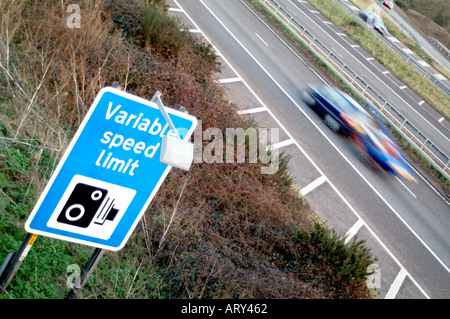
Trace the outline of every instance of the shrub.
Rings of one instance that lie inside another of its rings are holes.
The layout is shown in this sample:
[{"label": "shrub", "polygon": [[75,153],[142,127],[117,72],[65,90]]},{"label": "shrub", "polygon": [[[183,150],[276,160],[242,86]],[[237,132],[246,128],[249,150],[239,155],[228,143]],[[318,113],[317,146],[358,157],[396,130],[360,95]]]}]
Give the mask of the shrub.
[{"label": "shrub", "polygon": [[[59,3],[21,0],[22,7],[15,14],[6,2],[0,2],[0,13],[9,12],[18,24],[14,28],[17,34],[8,45],[9,55],[4,54],[5,46],[0,47],[3,64],[16,71],[13,77],[0,77],[1,123],[0,159],[7,159],[0,164],[1,197],[0,205],[7,213],[0,216],[0,228],[12,234],[1,237],[2,257],[23,239],[23,223],[33,201],[44,186],[54,166],[99,89],[116,81],[128,92],[149,100],[157,90],[162,91],[165,104],[177,109],[181,106],[202,121],[204,131],[212,126],[219,129],[247,127],[248,123],[236,111],[236,106],[229,103],[222,88],[214,82],[215,60],[211,47],[191,40],[168,18],[162,0],[147,1],[148,6],[141,8],[136,1],[105,0],[105,7],[90,8],[91,1],[81,1],[80,5],[87,7],[82,21],[90,21],[90,26],[72,30],[64,26]],[[83,290],[83,295],[92,298],[319,298],[340,296],[365,297],[364,290],[351,284],[360,281],[360,271],[365,265],[364,256],[359,256],[360,246],[353,252],[345,252],[349,247],[333,246],[332,242],[339,240],[321,229],[308,232],[311,210],[292,186],[287,156],[282,155],[278,174],[260,175],[260,164],[194,164],[188,173],[174,169],[168,176],[125,247],[119,253],[105,253]],[[90,248],[43,237],[37,240],[9,288],[8,294],[0,293],[0,297],[21,298],[59,298],[68,292],[64,275],[65,268],[72,263],[83,266],[91,252]],[[6,35],[5,25],[0,23],[0,35]],[[309,261],[325,259],[329,264]],[[336,262],[346,267],[333,268]],[[296,235],[296,229],[302,229],[301,235]]]},{"label": "shrub", "polygon": [[[307,268],[305,272],[313,281],[324,283],[329,290],[333,292],[333,297],[342,297],[347,298],[355,296],[355,292],[361,289],[364,289],[368,272],[368,267],[375,262],[376,258],[372,257],[370,249],[364,246],[365,241],[357,241],[355,238],[346,244],[345,238],[338,235],[334,229],[329,229],[319,222],[315,221],[311,229],[297,231],[294,237],[294,241],[298,248],[298,254],[302,263],[307,265],[313,269],[309,270]],[[323,271],[314,271],[315,267]]]},{"label": "shrub", "polygon": [[176,18],[170,17],[161,11],[158,7],[151,6],[147,6],[141,9],[142,28],[145,36],[146,44],[148,46],[170,58],[176,58],[184,47],[189,44],[189,36],[187,30],[180,31],[180,23]]}]

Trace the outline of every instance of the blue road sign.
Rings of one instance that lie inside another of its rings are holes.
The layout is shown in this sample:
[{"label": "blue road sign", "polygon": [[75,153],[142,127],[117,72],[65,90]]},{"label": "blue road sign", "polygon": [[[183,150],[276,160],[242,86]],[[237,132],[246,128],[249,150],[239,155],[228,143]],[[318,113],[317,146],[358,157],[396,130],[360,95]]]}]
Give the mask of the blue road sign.
[{"label": "blue road sign", "polygon": [[118,250],[122,248],[172,167],[160,162],[161,141],[163,135],[178,136],[183,140],[189,140],[197,124],[197,119],[190,115],[167,108],[167,112],[177,132],[173,132],[156,104],[135,96],[113,88],[104,88],[99,93],[80,126],[28,219],[25,228],[28,232],[78,243],[110,250]]}]

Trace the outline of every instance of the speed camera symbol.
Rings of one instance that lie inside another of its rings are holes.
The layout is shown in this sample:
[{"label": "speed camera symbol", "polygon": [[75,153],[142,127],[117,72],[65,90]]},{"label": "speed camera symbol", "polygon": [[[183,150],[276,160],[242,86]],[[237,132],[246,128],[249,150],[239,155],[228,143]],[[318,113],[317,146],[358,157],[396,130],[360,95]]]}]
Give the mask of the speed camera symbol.
[{"label": "speed camera symbol", "polygon": [[114,199],[108,196],[108,191],[109,190],[82,183],[77,183],[60,213],[57,219],[58,222],[84,228],[88,227],[91,223],[93,221],[98,224],[102,224],[107,220],[113,221],[118,211],[114,206]]}]

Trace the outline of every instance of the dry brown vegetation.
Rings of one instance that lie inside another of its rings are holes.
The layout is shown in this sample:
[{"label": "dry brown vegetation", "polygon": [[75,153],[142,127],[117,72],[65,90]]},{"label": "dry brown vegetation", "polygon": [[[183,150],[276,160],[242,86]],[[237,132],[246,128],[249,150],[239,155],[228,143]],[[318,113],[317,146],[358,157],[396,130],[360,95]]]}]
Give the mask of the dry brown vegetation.
[{"label": "dry brown vegetation", "polygon": [[[226,99],[222,90],[213,80],[212,75],[218,68],[208,45],[194,41],[173,22],[168,22],[163,0],[139,2],[121,0],[81,1],[82,27],[69,29],[66,24],[66,3],[59,1],[0,1],[2,18],[0,49],[0,82],[1,124],[0,145],[3,152],[0,168],[1,194],[0,201],[1,259],[23,239],[23,225],[30,210],[98,91],[103,87],[115,82],[128,92],[150,99],[157,90],[162,91],[164,103],[174,108],[184,107],[202,121],[202,128],[214,127],[222,129],[248,126]],[[310,208],[291,186],[286,168],[273,175],[261,175],[259,164],[194,164],[189,172],[172,170],[125,248],[118,252],[105,254],[83,292],[85,298],[371,298],[366,285],[367,268],[374,260],[362,241],[353,241],[344,245],[344,239],[322,224],[312,222]],[[67,291],[63,274],[69,263],[80,263],[87,258],[89,251],[76,245],[39,237],[7,293],[0,293],[1,298],[62,298]],[[180,32],[160,32],[160,26],[166,31],[176,29]],[[289,159],[282,157],[283,164]],[[152,24],[158,18],[160,23]]]},{"label": "dry brown vegetation", "polygon": [[450,25],[447,25],[447,29],[444,29],[438,25],[434,24],[430,19],[414,10],[407,10],[405,13],[410,21],[423,33],[428,36],[432,37],[442,43],[446,48],[450,48]]},{"label": "dry brown vegetation", "polygon": [[438,25],[444,29],[448,33],[450,33],[450,3],[445,0],[395,0],[397,5],[404,9],[410,9],[419,12]]},{"label": "dry brown vegetation", "polygon": [[402,13],[424,34],[438,40],[441,43],[447,48],[450,48],[450,2],[443,0],[396,0],[395,2]]}]

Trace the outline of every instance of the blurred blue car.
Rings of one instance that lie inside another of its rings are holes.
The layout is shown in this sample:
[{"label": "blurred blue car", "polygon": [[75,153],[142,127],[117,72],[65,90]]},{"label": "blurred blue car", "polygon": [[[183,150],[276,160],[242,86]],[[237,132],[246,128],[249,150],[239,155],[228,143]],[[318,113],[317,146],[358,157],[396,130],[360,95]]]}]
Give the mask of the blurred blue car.
[{"label": "blurred blue car", "polygon": [[369,103],[368,105],[372,112],[374,121],[367,123],[361,122],[359,124],[363,133],[353,135],[352,137],[355,143],[364,154],[378,164],[385,170],[399,177],[402,177],[410,181],[417,183],[417,181],[414,177],[414,173],[409,163],[402,153],[400,148],[386,126],[378,115],[378,111],[372,106]]},{"label": "blurred blue car", "polygon": [[330,86],[314,87],[316,86],[309,86],[303,93],[303,99],[307,105],[317,110],[322,117],[326,125],[334,132],[340,132],[352,139],[358,148],[365,156],[366,160],[375,168],[379,165],[385,170],[395,175],[406,179],[413,182],[417,182],[414,176],[414,172],[406,159],[403,155],[400,148],[382,120],[378,110],[366,101],[369,112],[352,98],[343,92]]},{"label": "blurred blue car", "polygon": [[303,99],[306,104],[317,110],[320,115],[322,115],[324,123],[334,132],[341,132],[347,135],[354,133],[359,128],[355,124],[354,119],[361,117],[365,117],[369,115],[362,106],[349,96],[341,91],[330,86],[325,85],[320,87],[310,86],[303,92]]}]

